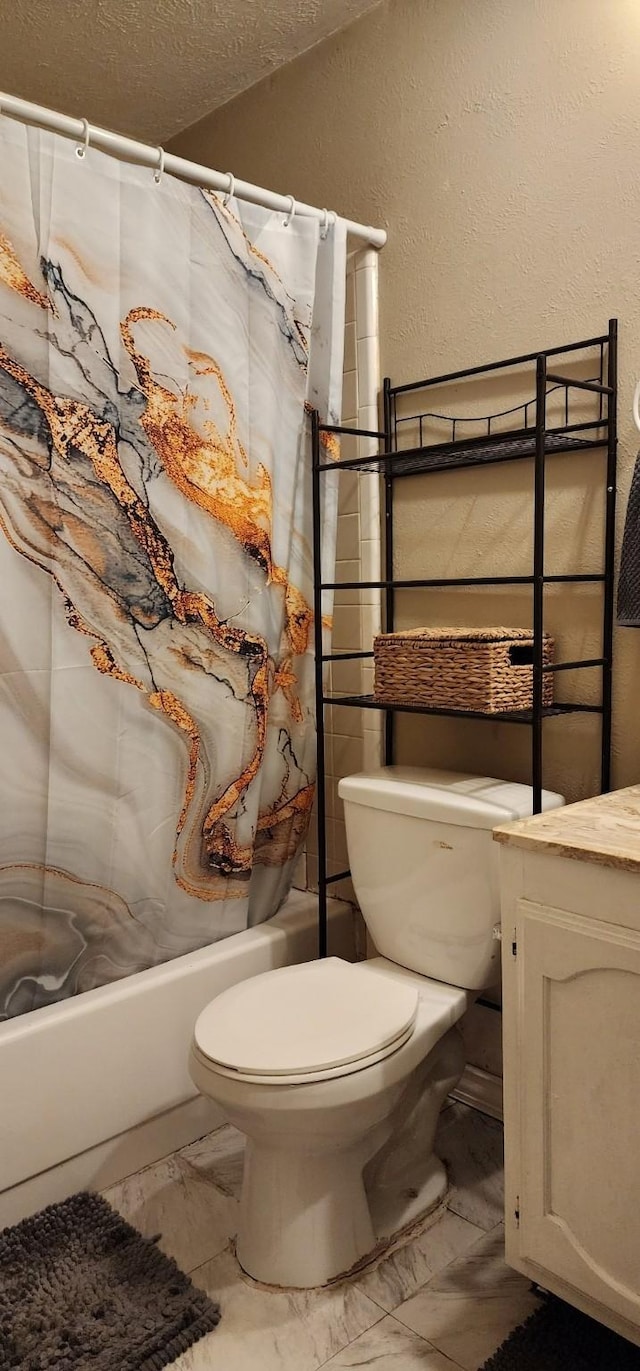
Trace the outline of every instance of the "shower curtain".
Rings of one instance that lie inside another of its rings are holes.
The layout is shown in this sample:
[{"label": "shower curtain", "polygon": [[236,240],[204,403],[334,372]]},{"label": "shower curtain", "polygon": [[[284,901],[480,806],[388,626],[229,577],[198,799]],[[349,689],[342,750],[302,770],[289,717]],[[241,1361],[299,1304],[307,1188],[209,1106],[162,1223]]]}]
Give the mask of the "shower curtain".
[{"label": "shower curtain", "polygon": [[[316,221],[273,213],[184,184],[0,118],[0,1018],[15,1016],[179,956],[273,916],[289,889],[313,799],[315,746],[309,433],[306,409],[312,403],[336,423],[341,392],[346,242],[340,222],[323,238]],[[334,552],[336,490],[331,478],[324,513],[327,568]]]}]

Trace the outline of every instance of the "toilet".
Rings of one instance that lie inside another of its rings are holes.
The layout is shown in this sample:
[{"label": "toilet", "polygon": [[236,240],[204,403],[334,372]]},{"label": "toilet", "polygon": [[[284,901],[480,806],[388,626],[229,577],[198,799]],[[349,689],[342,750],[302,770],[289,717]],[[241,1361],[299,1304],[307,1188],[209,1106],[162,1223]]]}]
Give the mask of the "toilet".
[{"label": "toilet", "polygon": [[[305,1288],[321,1285],[353,1270],[390,1237],[440,1203],[448,1187],[445,1169],[433,1151],[440,1108],[462,1074],[465,1061],[459,1021],[478,993],[499,982],[499,900],[497,850],[491,836],[495,825],[532,814],[531,787],[484,777],[394,765],[341,779],[352,885],[378,955],[355,965],[334,957],[262,973],[223,992],[204,1009],[196,1022],[190,1054],[190,1074],[200,1092],[216,1101],[247,1139],[236,1251],[241,1266],[253,1278],[272,1285]],[[544,810],[564,804],[561,795],[543,792]]]}]

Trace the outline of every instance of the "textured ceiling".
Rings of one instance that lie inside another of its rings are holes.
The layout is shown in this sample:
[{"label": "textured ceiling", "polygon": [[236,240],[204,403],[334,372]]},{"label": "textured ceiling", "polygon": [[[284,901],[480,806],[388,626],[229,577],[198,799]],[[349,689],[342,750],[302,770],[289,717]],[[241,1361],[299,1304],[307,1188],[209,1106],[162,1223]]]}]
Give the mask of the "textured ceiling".
[{"label": "textured ceiling", "polygon": [[153,142],[164,141],[377,4],[379,0],[0,0],[0,90]]}]

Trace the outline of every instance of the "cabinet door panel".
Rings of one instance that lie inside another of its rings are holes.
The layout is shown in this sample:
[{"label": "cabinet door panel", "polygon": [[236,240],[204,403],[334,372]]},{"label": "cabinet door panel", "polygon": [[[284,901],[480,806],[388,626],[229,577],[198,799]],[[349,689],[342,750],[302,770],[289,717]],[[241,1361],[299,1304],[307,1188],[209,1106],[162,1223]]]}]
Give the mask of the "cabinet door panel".
[{"label": "cabinet door panel", "polygon": [[519,1148],[520,1204],[519,1252],[633,1322],[640,1322],[640,933],[520,901],[517,916],[517,958],[520,1124]]}]

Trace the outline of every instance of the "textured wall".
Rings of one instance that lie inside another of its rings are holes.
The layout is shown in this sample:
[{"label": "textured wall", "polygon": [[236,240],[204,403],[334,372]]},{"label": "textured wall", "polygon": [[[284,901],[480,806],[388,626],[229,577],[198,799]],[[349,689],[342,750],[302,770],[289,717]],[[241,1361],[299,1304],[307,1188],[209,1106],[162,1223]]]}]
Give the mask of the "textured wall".
[{"label": "textured wall", "polygon": [[[620,525],[638,439],[629,417],[633,385],[640,368],[640,8],[636,0],[402,0],[391,0],[175,140],[173,150],[389,229],[389,242],[380,259],[382,367],[398,381],[605,331],[609,314],[620,316]],[[530,526],[527,475],[522,467],[403,482],[398,514],[398,573],[414,575],[477,573],[481,565],[526,573]],[[527,777],[527,731],[497,724],[403,719],[398,730],[403,757]],[[581,481],[593,487],[597,461],[553,467],[549,569],[593,568],[600,551],[601,512],[592,489],[584,499]],[[640,725],[636,703],[640,673],[640,633],[618,632],[615,696],[615,782],[622,786],[640,774]],[[546,734],[546,782],[574,797],[597,787],[595,725],[589,720],[550,721]],[[497,593],[491,598],[460,593],[402,600],[400,621],[525,622],[526,606]],[[596,593],[583,590],[549,597],[549,615],[564,654],[597,647]],[[583,683],[593,697],[598,682]]]},{"label": "textured wall", "polygon": [[107,0],[38,0],[36,7],[27,0],[0,0],[0,90],[122,131],[134,137],[158,142],[178,131],[354,19],[379,0],[249,0]]}]

